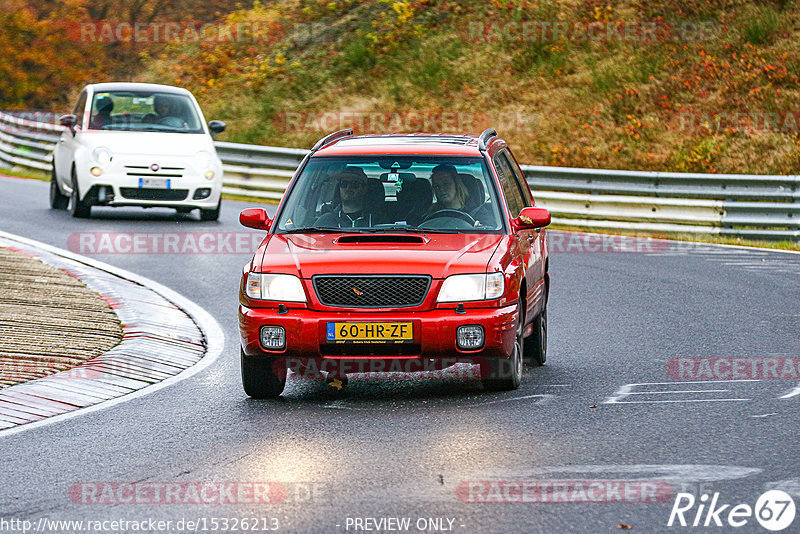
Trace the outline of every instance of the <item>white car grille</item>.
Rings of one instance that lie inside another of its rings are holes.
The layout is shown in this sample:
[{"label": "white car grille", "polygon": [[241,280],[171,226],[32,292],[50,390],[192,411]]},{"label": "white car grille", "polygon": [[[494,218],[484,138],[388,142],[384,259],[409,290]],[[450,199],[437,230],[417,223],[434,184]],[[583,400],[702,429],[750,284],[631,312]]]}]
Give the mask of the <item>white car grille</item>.
[{"label": "white car grille", "polygon": [[127,176],[139,178],[141,177],[154,178],[182,178],[185,170],[183,167],[160,167],[155,171],[149,166],[144,165],[140,166],[130,165],[126,165],[125,168]]}]

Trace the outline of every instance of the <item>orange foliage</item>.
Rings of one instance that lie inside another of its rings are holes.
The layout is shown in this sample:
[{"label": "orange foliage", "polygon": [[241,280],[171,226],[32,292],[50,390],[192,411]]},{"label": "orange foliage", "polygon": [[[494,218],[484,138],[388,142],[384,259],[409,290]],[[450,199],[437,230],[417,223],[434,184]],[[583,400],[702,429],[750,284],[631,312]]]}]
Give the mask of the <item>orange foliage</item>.
[{"label": "orange foliage", "polygon": [[89,45],[71,40],[67,31],[76,20],[86,19],[86,15],[80,2],[63,2],[55,7],[51,5],[48,13],[40,12],[23,0],[4,0],[5,5],[0,14],[0,50],[4,51],[0,56],[0,108],[46,109],[58,104],[65,104],[76,87],[104,76],[104,50],[97,45]]}]

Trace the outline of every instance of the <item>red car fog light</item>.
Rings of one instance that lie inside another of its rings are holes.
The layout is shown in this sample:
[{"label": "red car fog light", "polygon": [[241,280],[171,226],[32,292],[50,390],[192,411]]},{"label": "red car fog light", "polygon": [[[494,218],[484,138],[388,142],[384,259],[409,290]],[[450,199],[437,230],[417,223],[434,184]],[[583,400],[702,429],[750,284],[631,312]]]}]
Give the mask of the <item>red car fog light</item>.
[{"label": "red car fog light", "polygon": [[260,330],[260,341],[263,348],[267,350],[281,350],[285,348],[286,344],[286,339],[285,328],[278,326],[262,326]]},{"label": "red car fog light", "polygon": [[468,325],[458,327],[456,337],[457,345],[460,350],[475,350],[481,348],[484,344],[484,330],[482,326],[478,325]]}]

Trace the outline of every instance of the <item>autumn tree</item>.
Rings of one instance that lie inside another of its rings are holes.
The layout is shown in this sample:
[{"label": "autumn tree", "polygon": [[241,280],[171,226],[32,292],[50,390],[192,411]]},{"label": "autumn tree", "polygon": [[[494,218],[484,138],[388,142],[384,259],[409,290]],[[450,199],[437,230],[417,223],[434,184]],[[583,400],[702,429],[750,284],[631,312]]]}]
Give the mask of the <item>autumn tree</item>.
[{"label": "autumn tree", "polygon": [[101,76],[106,67],[104,50],[99,46],[76,42],[69,34],[71,21],[87,16],[79,2],[64,2],[51,8],[47,13],[39,12],[27,2],[20,0],[3,0],[7,7],[0,11],[0,50],[5,51],[0,56],[0,108],[50,109],[65,104],[75,88]]}]

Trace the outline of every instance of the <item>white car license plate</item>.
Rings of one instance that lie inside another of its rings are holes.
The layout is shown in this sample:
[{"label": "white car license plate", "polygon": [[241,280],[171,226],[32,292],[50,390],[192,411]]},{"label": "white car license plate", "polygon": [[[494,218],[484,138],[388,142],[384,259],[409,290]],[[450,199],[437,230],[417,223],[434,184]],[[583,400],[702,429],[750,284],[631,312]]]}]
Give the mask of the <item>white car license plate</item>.
[{"label": "white car license plate", "polygon": [[170,179],[160,178],[139,178],[139,188],[149,188],[166,189],[170,189],[171,186]]}]

